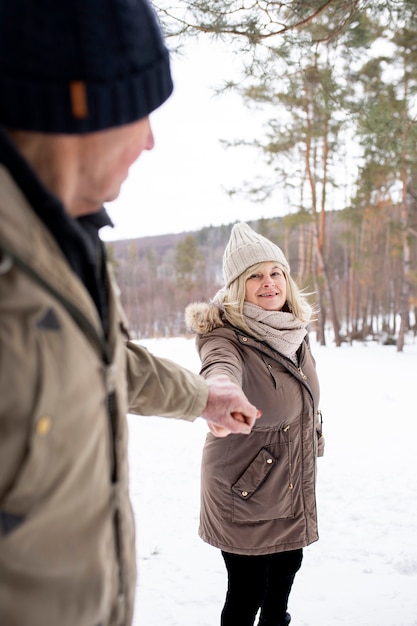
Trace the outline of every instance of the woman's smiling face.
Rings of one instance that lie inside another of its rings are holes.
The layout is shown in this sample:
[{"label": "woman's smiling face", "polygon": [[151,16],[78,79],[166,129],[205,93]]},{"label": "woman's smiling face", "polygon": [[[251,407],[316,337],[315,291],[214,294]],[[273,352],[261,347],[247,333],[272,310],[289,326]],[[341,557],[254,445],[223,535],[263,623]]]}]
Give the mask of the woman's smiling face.
[{"label": "woman's smiling face", "polygon": [[285,304],[287,295],[286,280],[284,273],[276,263],[268,261],[263,263],[259,269],[247,278],[245,292],[245,301],[259,306],[266,310],[281,310]]}]

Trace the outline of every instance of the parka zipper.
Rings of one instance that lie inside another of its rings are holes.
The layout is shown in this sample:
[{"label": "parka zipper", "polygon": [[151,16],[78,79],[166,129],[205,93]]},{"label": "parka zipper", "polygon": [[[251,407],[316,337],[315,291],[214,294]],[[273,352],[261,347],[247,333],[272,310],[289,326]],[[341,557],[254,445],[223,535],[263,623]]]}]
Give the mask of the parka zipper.
[{"label": "parka zipper", "polygon": [[303,379],[303,380],[307,380],[307,376],[304,373],[301,367],[298,367],[297,369],[299,373]]}]

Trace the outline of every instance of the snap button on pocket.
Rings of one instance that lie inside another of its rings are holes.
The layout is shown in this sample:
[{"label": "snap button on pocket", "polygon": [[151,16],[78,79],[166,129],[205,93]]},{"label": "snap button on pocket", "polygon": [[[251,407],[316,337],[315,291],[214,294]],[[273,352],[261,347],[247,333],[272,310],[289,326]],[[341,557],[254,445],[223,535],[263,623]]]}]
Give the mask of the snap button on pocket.
[{"label": "snap button on pocket", "polygon": [[37,434],[43,436],[47,434],[50,430],[51,426],[51,418],[47,416],[42,416],[39,420],[36,425],[36,430]]}]

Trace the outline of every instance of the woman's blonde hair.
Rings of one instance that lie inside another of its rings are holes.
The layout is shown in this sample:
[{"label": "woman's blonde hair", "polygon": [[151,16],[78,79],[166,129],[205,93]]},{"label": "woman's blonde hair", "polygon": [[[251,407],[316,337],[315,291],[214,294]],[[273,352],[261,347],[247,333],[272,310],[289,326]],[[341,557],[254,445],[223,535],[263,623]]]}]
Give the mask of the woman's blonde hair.
[{"label": "woman's blonde hair", "polygon": [[[246,285],[248,278],[262,267],[263,263],[258,263],[248,268],[232,282],[228,288],[224,288],[221,292],[221,301],[223,306],[226,319],[233,325],[251,334],[252,333],[245,322],[243,311],[245,301]],[[282,311],[288,312],[292,312],[296,319],[306,324],[312,320],[313,310],[307,299],[308,294],[299,289],[292,277],[280,263],[276,263],[277,267],[283,272],[286,281],[287,293],[287,299]]]}]

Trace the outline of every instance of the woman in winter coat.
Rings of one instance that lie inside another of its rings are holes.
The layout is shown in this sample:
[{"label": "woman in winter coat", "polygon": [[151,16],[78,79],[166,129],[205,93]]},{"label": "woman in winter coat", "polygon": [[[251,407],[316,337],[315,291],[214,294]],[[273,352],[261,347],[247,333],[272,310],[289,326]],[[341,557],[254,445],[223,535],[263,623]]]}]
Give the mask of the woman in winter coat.
[{"label": "woman in winter coat", "polygon": [[186,318],[189,328],[197,334],[196,344],[201,360],[201,373],[206,379],[223,373],[240,385],[250,401],[263,412],[249,436],[233,435],[223,438],[216,437],[211,433],[221,434],[217,426],[211,425],[204,448],[202,462],[200,535],[203,540],[221,550],[228,574],[228,589],[221,617],[222,626],[252,626],[260,609],[258,626],[287,626],[292,619],[287,610],[288,599],[295,575],[302,563],[302,548],[318,539],[315,490],[316,456],[321,455],[324,444],[318,407],[319,389],[314,360],[310,352],[306,329],[313,311],[289,274],[290,267],[280,247],[253,231],[247,224],[241,223],[234,226],[224,254],[223,267],[225,285],[210,303],[195,303],[187,307]]}]

